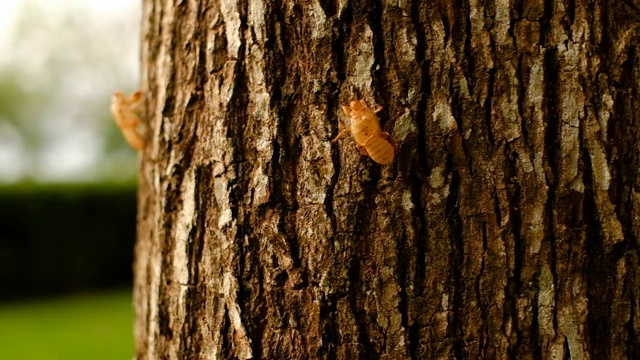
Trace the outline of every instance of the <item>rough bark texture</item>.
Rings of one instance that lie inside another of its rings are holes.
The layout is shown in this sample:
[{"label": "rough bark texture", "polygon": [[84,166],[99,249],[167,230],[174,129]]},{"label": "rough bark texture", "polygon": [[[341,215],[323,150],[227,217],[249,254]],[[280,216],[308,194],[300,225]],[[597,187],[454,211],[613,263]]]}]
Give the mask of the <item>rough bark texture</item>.
[{"label": "rough bark texture", "polygon": [[[633,0],[553,1],[549,0],[327,1],[194,0],[176,1],[144,0],[142,89],[147,92],[147,146],[142,153],[135,273],[137,359],[447,359],[506,358],[529,359],[605,359],[640,358],[639,264],[640,186],[640,2]],[[344,119],[339,106],[357,97],[382,106],[381,123],[401,144],[394,164],[383,168],[358,152],[352,140],[330,143]]]}]

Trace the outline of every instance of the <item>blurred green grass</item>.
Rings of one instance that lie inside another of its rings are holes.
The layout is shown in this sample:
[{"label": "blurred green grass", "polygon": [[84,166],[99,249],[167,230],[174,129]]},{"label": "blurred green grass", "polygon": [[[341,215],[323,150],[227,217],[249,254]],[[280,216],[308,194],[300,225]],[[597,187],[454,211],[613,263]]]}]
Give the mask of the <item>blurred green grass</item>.
[{"label": "blurred green grass", "polygon": [[133,358],[133,315],[130,289],[107,292],[68,296],[59,298],[6,303],[0,303],[0,359],[48,360],[103,359],[116,360]]}]

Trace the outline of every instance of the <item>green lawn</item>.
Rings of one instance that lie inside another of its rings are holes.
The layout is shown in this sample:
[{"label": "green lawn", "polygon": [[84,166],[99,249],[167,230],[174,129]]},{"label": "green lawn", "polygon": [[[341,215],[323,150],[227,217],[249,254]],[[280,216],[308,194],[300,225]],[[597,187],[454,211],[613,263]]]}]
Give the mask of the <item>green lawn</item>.
[{"label": "green lawn", "polygon": [[60,360],[89,359],[128,360],[133,358],[133,316],[130,291],[123,290],[85,295],[77,295],[46,300],[0,303],[0,359],[39,360]]}]

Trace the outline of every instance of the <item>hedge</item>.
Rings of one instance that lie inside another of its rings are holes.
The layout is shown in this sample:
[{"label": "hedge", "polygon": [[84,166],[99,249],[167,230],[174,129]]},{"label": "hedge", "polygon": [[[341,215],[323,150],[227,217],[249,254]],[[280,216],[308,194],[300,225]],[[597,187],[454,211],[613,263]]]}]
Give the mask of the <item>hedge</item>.
[{"label": "hedge", "polygon": [[0,187],[0,284],[0,299],[119,286],[130,286],[132,277],[131,269],[136,219],[136,190],[133,185],[20,185]]}]

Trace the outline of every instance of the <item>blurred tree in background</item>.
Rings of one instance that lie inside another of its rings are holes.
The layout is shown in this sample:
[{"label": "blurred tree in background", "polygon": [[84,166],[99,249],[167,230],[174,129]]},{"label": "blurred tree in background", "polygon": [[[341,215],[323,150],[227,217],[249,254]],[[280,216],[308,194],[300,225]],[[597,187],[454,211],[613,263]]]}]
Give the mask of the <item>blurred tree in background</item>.
[{"label": "blurred tree in background", "polygon": [[[135,88],[138,76],[138,34],[139,10],[135,1],[98,2],[30,0],[21,2],[14,11],[13,22],[0,20],[4,27],[0,43],[0,149],[0,182],[27,181],[116,181],[129,180],[135,177],[136,155],[122,139],[108,112],[111,93],[116,89],[131,90]],[[0,13],[9,18],[8,11],[0,6]]]}]

